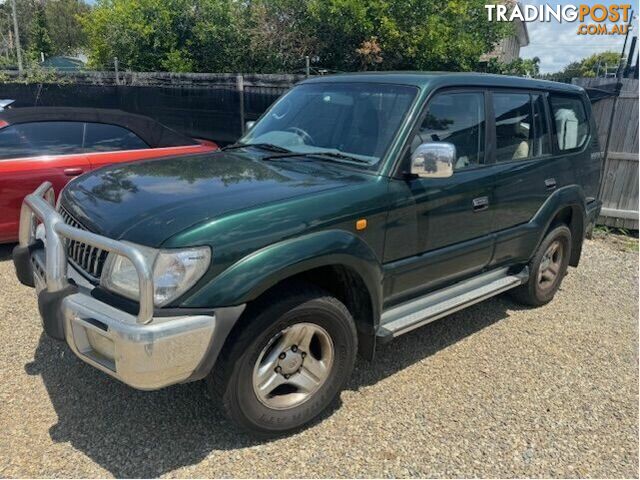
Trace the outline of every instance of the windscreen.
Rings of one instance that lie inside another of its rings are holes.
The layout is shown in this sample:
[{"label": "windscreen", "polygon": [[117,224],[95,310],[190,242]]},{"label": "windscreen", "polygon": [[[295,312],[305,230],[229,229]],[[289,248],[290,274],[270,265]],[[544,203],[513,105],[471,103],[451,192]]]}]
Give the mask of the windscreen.
[{"label": "windscreen", "polygon": [[299,153],[324,152],[338,152],[363,160],[370,166],[376,165],[385,152],[406,115],[418,90],[410,86],[370,83],[313,83],[297,86],[276,102],[246,136],[240,141],[244,143],[268,143]]}]

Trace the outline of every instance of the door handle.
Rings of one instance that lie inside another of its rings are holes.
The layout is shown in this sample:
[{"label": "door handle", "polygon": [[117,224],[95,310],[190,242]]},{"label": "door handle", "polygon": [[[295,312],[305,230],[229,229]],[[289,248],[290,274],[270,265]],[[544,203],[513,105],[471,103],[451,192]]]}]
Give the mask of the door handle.
[{"label": "door handle", "polygon": [[489,208],[489,201],[488,197],[484,196],[482,197],[478,197],[472,200],[473,210],[475,212],[477,212],[485,210]]},{"label": "door handle", "polygon": [[556,188],[557,184],[555,178],[549,178],[545,180],[545,187],[549,190],[553,190]]},{"label": "door handle", "polygon": [[71,167],[69,168],[65,168],[63,171],[64,174],[68,176],[77,176],[83,173],[83,169],[79,167]]}]

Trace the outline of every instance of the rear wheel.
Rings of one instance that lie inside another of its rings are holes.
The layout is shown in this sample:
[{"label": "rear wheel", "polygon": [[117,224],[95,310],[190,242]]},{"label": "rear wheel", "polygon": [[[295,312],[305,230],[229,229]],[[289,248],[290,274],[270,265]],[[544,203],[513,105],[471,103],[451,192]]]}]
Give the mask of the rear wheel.
[{"label": "rear wheel", "polygon": [[510,291],[512,297],[517,301],[526,305],[535,306],[541,306],[551,301],[559,288],[567,270],[571,251],[571,230],[565,225],[559,225],[549,232],[539,247],[535,255],[529,264],[530,277],[527,283]]},{"label": "rear wheel", "polygon": [[325,292],[309,287],[283,298],[284,291],[263,302],[264,308],[254,308],[243,329],[231,339],[208,380],[209,387],[221,398],[227,415],[241,427],[256,434],[269,435],[286,433],[305,425],[319,415],[337,396],[343,388],[352,371],[357,350],[357,338],[353,318],[342,303]]}]

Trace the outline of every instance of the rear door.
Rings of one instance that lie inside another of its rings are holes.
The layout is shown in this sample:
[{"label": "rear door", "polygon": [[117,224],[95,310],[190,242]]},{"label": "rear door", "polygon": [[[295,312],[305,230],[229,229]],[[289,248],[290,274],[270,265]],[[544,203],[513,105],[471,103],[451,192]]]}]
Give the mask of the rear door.
[{"label": "rear door", "polygon": [[491,96],[496,141],[494,206],[492,222],[497,233],[495,254],[491,264],[496,264],[527,260],[533,248],[538,233],[533,230],[530,221],[553,192],[576,181],[572,159],[565,153],[566,149],[557,145],[556,124],[565,128],[558,134],[566,138],[565,146],[570,150],[580,149],[586,139],[586,132],[577,112],[559,112],[557,121],[552,122],[553,114],[550,110],[549,94],[541,91],[507,90],[493,90]]},{"label": "rear door", "polygon": [[33,122],[24,124],[10,125],[0,129],[0,242],[15,241],[17,237],[20,210],[23,198],[45,181],[51,181],[57,194],[69,180],[89,169],[87,157],[82,152],[82,147],[84,124],[80,122]]}]

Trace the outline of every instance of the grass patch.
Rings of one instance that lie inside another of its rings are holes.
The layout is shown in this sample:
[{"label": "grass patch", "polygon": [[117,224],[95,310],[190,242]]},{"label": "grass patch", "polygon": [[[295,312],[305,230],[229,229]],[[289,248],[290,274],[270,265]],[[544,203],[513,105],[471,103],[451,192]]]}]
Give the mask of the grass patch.
[{"label": "grass patch", "polygon": [[638,238],[638,232],[629,230],[624,228],[619,228],[597,225],[593,231],[593,238],[608,241],[621,250],[631,252],[640,252],[640,244]]}]

